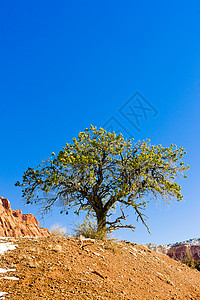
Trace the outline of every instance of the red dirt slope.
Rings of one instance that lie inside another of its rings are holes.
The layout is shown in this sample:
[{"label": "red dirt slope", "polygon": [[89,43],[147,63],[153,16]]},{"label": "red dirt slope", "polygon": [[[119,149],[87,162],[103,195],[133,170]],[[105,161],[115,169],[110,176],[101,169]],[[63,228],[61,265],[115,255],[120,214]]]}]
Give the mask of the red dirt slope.
[{"label": "red dirt slope", "polygon": [[[200,299],[200,272],[193,270],[179,262],[173,260],[167,256],[153,251],[141,246],[135,244],[123,242],[104,242],[87,239],[65,238],[52,237],[28,238],[13,238],[9,240],[18,245],[17,249],[4,253],[0,258],[0,268],[17,269],[7,276],[17,276],[19,280],[0,279],[0,291],[8,292],[4,299],[50,299],[54,300],[59,299],[78,299],[82,300],[87,299],[135,299],[139,300],[152,299],[184,299]],[[1,273],[0,277],[4,277],[6,275]]]}]

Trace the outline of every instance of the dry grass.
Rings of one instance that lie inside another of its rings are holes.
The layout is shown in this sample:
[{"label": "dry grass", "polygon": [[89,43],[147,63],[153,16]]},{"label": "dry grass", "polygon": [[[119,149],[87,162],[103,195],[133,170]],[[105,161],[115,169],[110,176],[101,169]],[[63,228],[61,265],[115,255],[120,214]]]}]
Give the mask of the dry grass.
[{"label": "dry grass", "polygon": [[100,240],[106,240],[110,238],[111,237],[110,234],[109,234],[102,232],[98,232],[97,228],[97,224],[93,221],[90,220],[86,218],[86,219],[83,224],[77,223],[75,226],[73,230],[73,236],[77,237],[82,236],[86,238],[88,238]]},{"label": "dry grass", "polygon": [[63,227],[59,224],[54,224],[51,228],[50,230],[53,236],[58,237],[66,237],[66,227]]}]

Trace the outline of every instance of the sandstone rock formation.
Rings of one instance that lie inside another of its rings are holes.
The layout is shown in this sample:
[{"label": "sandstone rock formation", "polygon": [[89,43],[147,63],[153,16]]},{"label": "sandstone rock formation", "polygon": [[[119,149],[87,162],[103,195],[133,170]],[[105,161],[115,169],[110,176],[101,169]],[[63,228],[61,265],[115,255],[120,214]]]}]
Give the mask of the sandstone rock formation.
[{"label": "sandstone rock formation", "polygon": [[22,214],[21,210],[12,210],[11,207],[10,202],[6,199],[2,197],[0,197],[0,236],[3,237],[14,237],[27,236],[31,237],[35,236],[46,236],[50,235],[50,233],[48,229],[43,228],[39,227],[39,223],[35,217],[31,214]]},{"label": "sandstone rock formation", "polygon": [[192,246],[185,244],[179,244],[174,246],[169,249],[168,248],[167,255],[170,257],[176,260],[179,260],[183,262],[189,260],[187,259],[193,258],[195,261],[200,260],[200,246],[196,245],[192,245]]},{"label": "sandstone rock formation", "polygon": [[200,239],[193,239],[180,243],[164,245],[160,245],[152,244],[153,243],[142,245],[154,251],[160,252],[167,255],[172,258],[179,261],[183,262],[187,261],[192,258],[196,261],[200,260]]}]

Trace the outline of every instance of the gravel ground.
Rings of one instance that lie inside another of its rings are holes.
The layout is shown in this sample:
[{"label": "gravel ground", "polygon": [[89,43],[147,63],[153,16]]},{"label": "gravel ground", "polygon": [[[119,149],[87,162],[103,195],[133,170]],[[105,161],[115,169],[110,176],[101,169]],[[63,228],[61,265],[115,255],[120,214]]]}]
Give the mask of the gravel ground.
[{"label": "gravel ground", "polygon": [[[19,238],[1,239],[0,243],[5,242],[11,242],[15,245],[17,245],[16,249],[10,250],[0,255],[0,268],[12,270],[5,273],[0,273],[0,292],[8,292],[1,299],[39,299],[78,299],[82,300],[87,299],[138,299],[136,300],[155,299],[200,299],[200,272],[193,270],[182,264],[173,260],[167,256],[153,251],[141,246],[131,243],[123,242],[105,242],[88,239],[67,237],[69,238],[52,237],[28,238]],[[14,277],[19,279],[13,280],[6,277]]]}]

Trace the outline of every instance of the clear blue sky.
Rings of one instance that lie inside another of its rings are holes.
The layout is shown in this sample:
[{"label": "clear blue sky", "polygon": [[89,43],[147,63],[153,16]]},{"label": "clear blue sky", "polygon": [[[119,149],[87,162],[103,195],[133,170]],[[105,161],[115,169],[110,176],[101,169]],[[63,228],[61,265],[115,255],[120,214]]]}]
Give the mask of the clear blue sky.
[{"label": "clear blue sky", "polygon": [[[130,215],[129,220],[138,227],[134,233],[127,230],[116,231],[116,237],[139,243],[168,243],[200,236],[200,198],[199,160],[200,136],[200,1],[194,1],[79,1],[17,1],[0,1],[0,118],[1,122],[0,133],[0,195],[9,199],[13,209],[21,208],[24,213],[32,213],[37,216],[37,207],[24,205],[21,196],[21,192],[14,184],[28,167],[34,167],[53,152],[57,153],[66,143],[91,124],[98,126],[112,126],[117,130],[121,127],[125,134],[130,134],[136,140],[150,138],[152,143],[167,146],[173,143],[186,148],[187,154],[185,161],[191,166],[188,179],[182,182],[184,201],[180,203],[173,203],[169,208],[165,205],[152,203],[146,211],[149,217],[148,223],[152,234],[148,234],[144,226],[135,222],[135,215]],[[72,214],[61,216],[56,209],[41,222],[41,226],[49,228],[56,222],[66,227],[69,233],[76,219]],[[145,111],[138,107],[145,106]],[[140,116],[135,118],[133,112]]]}]

